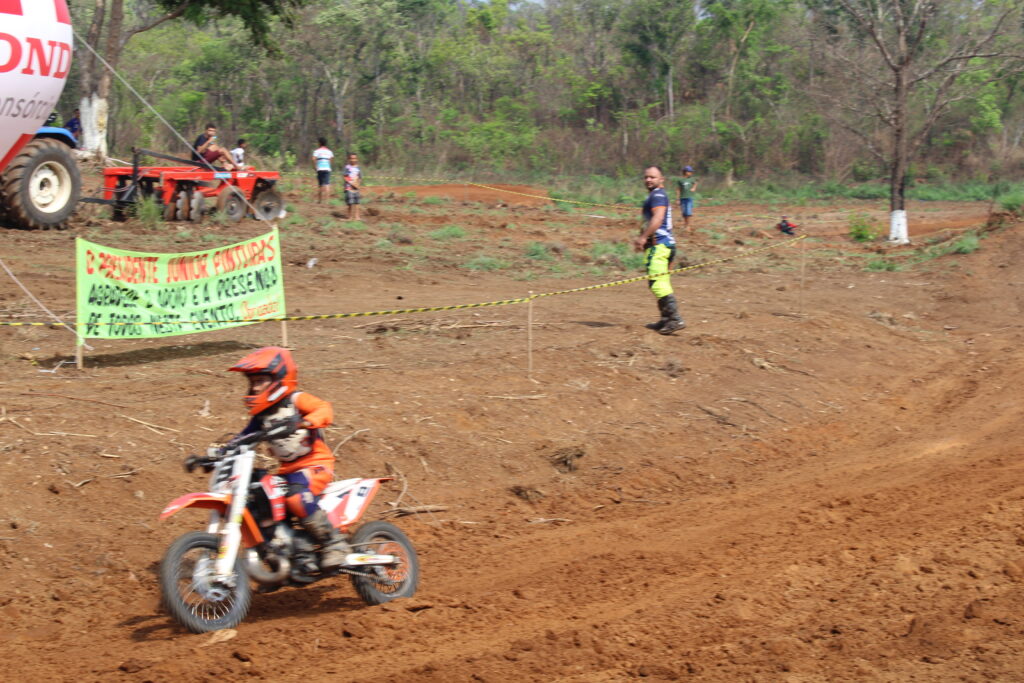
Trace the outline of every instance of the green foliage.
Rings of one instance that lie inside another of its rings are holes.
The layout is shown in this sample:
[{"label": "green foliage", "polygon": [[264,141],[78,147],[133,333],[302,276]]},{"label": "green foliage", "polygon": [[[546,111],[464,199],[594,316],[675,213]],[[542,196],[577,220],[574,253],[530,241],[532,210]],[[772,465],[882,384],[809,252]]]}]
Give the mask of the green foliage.
[{"label": "green foliage", "polygon": [[848,234],[854,241],[861,242],[866,242],[876,240],[882,233],[882,229],[868,217],[861,214],[850,217],[848,224]]},{"label": "green foliage", "polygon": [[[422,201],[422,203],[430,205],[440,205],[448,203],[449,201],[448,197],[438,196],[426,196]],[[416,195],[413,193],[409,193],[413,196]]]},{"label": "green foliage", "polygon": [[962,254],[970,254],[977,250],[980,246],[980,241],[978,235],[973,232],[967,232],[961,237],[935,249],[937,255]]},{"label": "green foliage", "polygon": [[554,258],[548,246],[540,242],[532,241],[527,244],[525,251],[525,256],[531,259],[545,261],[552,261]]},{"label": "green foliage", "polygon": [[[184,9],[183,16],[132,36],[117,63],[127,80],[189,141],[209,119],[219,125],[226,143],[245,136],[257,168],[301,173],[300,194],[308,197],[312,172],[309,155],[318,135],[326,136],[340,163],[346,150],[358,150],[368,168],[390,167],[396,174],[508,183],[534,181],[557,198],[636,206],[646,193],[637,175],[644,164],[661,164],[671,176],[683,163],[697,164],[703,206],[744,198],[809,202],[829,197],[888,200],[888,159],[877,159],[861,140],[872,139],[884,156],[889,142],[887,125],[835,119],[867,97],[888,98],[886,90],[860,91],[871,79],[856,79],[826,57],[832,52],[856,56],[865,72],[877,65],[871,42],[847,20],[839,3],[795,0],[562,0],[554,2],[415,0],[152,0],[127,3],[126,32],[170,10]],[[1011,59],[979,56],[949,85],[959,96],[945,107],[932,100],[948,86],[922,82],[908,104],[911,138],[932,111],[941,114],[914,159],[916,168],[908,199],[973,198],[969,186],[1012,161],[1000,132],[1022,118],[1024,89]],[[931,66],[963,38],[997,31],[984,53],[1020,54],[1019,13],[997,24],[1003,2],[972,2],[924,3],[938,12],[913,60],[922,73],[953,74]],[[132,145],[184,154],[184,144],[116,80],[110,108],[111,153],[126,158]],[[60,109],[68,114],[81,96],[83,60],[76,60]],[[85,31],[98,7],[110,10],[112,0],[72,3],[75,24]],[[564,204],[547,210],[610,213],[611,209]],[[812,96],[813,89],[837,84],[836,100]],[[893,32],[893,14],[879,10],[886,38]]]},{"label": "green foliage", "polygon": [[1005,211],[1012,213],[1016,215],[1020,215],[1024,209],[1024,190],[1015,190],[1015,191],[1002,195],[998,199],[1001,208]]},{"label": "green foliage", "polygon": [[155,230],[161,228],[163,223],[163,206],[158,203],[155,196],[150,195],[144,197],[133,206],[136,216],[146,229]]},{"label": "green foliage", "polygon": [[462,267],[470,270],[487,271],[494,271],[504,269],[512,266],[509,262],[485,255],[480,255],[465,263]]},{"label": "green foliage", "polygon": [[464,238],[467,232],[461,227],[453,225],[447,225],[431,232],[427,235],[432,239],[440,241],[446,241]]},{"label": "green foliage", "polygon": [[645,265],[646,260],[643,253],[633,251],[631,246],[623,242],[597,242],[592,246],[590,254],[594,261],[598,263],[604,262],[620,266],[625,269],[632,270],[642,269]]}]

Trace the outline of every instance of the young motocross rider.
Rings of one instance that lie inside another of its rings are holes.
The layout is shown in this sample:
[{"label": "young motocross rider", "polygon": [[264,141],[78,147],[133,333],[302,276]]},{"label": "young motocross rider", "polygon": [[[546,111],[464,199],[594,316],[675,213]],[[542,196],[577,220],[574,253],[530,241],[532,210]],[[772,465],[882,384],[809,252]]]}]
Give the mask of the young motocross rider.
[{"label": "young motocross rider", "polygon": [[268,441],[271,452],[281,463],[277,474],[287,481],[286,507],[321,547],[320,568],[326,570],[336,568],[344,564],[349,547],[339,532],[330,522],[326,514],[317,504],[317,497],[333,479],[333,454],[324,441],[321,429],[333,423],[333,411],[331,404],[310,394],[297,390],[297,367],[289,351],[281,347],[266,347],[257,350],[238,361],[230,370],[244,373],[250,385],[244,401],[252,418],[247,426],[238,436],[265,429],[284,420],[289,421],[294,430],[290,435]]}]

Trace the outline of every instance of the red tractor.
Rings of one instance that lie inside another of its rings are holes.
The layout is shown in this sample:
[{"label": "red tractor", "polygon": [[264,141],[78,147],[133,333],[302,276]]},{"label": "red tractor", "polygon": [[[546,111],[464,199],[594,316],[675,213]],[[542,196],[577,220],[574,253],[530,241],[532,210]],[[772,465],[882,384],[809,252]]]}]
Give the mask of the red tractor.
[{"label": "red tractor", "polygon": [[[113,205],[114,218],[121,221],[126,217],[129,207],[148,197],[153,197],[162,208],[164,220],[193,221],[199,220],[210,203],[229,220],[237,221],[249,215],[264,220],[273,220],[281,215],[284,201],[275,188],[281,174],[274,171],[258,171],[251,169],[231,171],[217,170],[202,162],[196,162],[138,148],[134,152],[132,166],[112,167],[104,169],[103,199],[86,199],[82,201]],[[142,155],[177,162],[181,166],[142,166],[139,162]]]}]

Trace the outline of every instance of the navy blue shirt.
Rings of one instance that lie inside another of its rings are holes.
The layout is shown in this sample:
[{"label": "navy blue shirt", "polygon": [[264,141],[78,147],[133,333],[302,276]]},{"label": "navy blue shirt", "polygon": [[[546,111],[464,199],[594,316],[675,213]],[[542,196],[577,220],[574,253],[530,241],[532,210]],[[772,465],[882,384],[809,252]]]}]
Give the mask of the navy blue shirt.
[{"label": "navy blue shirt", "polygon": [[654,207],[664,206],[666,209],[663,221],[654,234],[653,244],[663,244],[670,247],[676,245],[673,234],[672,213],[671,205],[667,194],[663,188],[657,188],[650,191],[648,198],[644,202],[642,211],[645,222],[649,224],[652,217]]}]

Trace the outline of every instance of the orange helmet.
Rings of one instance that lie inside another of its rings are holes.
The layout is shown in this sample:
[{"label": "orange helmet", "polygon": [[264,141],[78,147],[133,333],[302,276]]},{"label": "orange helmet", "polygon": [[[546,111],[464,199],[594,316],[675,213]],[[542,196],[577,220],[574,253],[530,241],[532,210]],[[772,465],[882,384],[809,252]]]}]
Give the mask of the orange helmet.
[{"label": "orange helmet", "polygon": [[265,374],[271,377],[271,383],[256,394],[250,393],[245,396],[244,401],[251,415],[257,415],[280,401],[295,391],[297,387],[297,368],[289,350],[282,347],[264,347],[253,352],[243,358],[228,370],[245,373],[246,375]]}]

